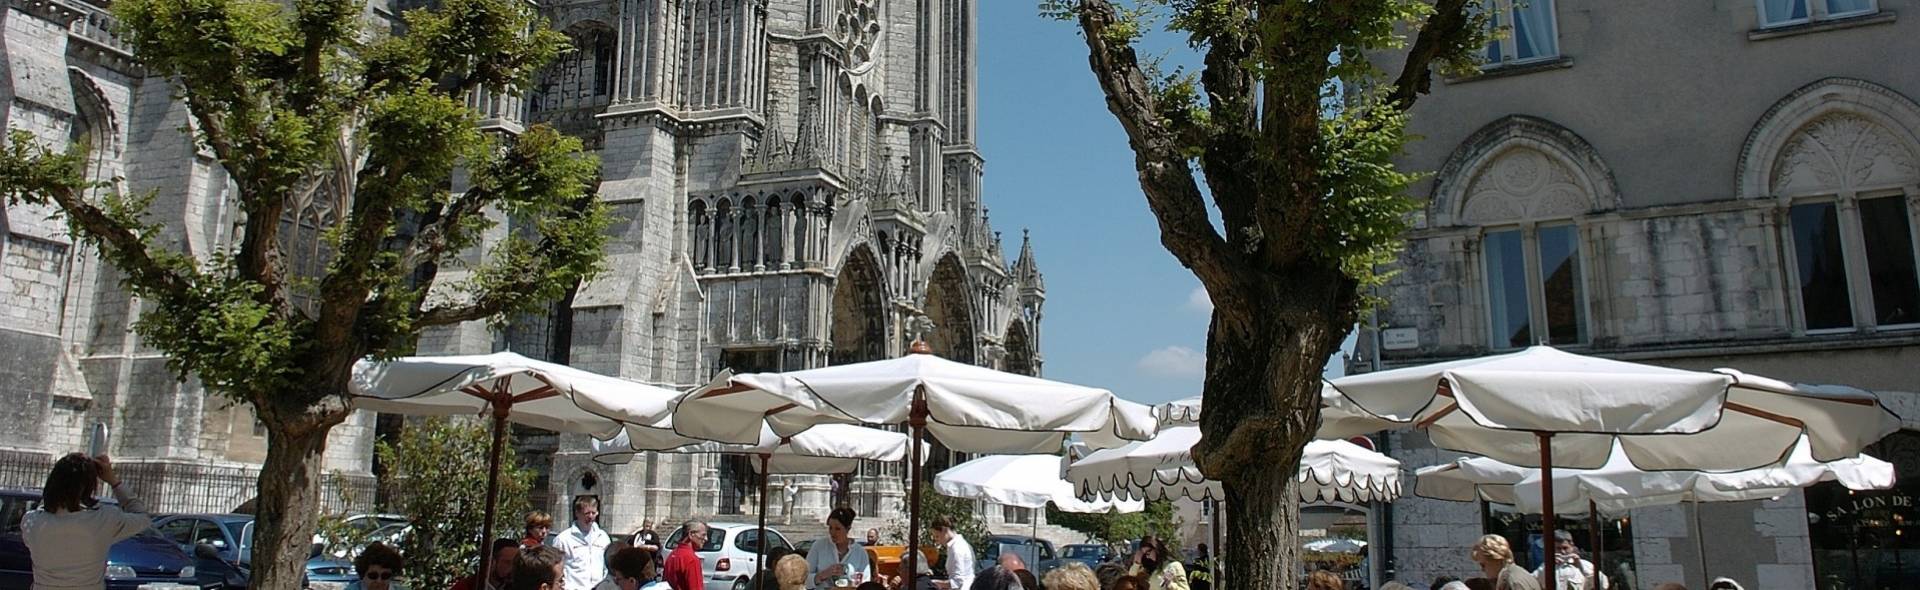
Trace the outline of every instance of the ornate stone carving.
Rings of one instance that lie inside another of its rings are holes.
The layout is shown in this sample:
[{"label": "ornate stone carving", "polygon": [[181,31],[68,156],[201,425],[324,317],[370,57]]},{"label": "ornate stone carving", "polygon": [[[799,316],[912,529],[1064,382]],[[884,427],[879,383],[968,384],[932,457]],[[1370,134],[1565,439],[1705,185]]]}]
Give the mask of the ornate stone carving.
[{"label": "ornate stone carving", "polygon": [[1909,183],[1920,177],[1920,166],[1911,150],[1900,142],[1891,131],[1868,119],[1849,113],[1833,113],[1814,120],[1795,132],[1778,155],[1770,183],[1771,191],[1776,194],[1792,194],[1822,191],[1840,191],[1875,186],[1893,186]]},{"label": "ornate stone carving", "polygon": [[1542,152],[1531,148],[1515,147],[1497,156],[1477,173],[1469,183],[1463,215],[1465,221],[1474,224],[1487,224],[1570,217],[1586,213],[1592,208],[1592,201],[1571,171],[1562,163]]}]

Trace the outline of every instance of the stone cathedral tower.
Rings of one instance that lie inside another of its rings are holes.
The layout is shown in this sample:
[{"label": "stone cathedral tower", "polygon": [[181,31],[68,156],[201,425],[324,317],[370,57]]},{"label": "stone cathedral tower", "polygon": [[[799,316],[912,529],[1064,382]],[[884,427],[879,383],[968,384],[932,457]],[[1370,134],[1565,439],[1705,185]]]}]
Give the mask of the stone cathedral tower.
[{"label": "stone cathedral tower", "polygon": [[[522,318],[498,333],[477,322],[422,335],[420,354],[482,353],[505,349],[670,388],[697,386],[723,368],[745,371],[799,369],[895,356],[920,332],[946,357],[1037,375],[1044,286],[1029,243],[1009,263],[980,196],[982,161],[975,144],[975,0],[541,0],[541,10],[574,44],[524,97],[479,93],[471,99],[489,130],[510,134],[543,122],[584,138],[604,163],[599,191],[621,219],[609,248],[610,273],[579,288],[547,314]],[[116,456],[129,477],[179,490],[158,508],[173,512],[223,512],[250,498],[265,440],[248,410],[210,399],[196,381],[173,381],[161,356],[126,330],[141,308],[118,284],[115,273],[38,209],[0,209],[0,374],[9,385],[0,394],[0,485],[36,487],[54,455],[84,448],[87,425],[103,421],[114,428]],[[0,125],[29,130],[54,147],[82,141],[94,147],[89,173],[139,192],[156,191],[152,217],[182,250],[205,256],[229,244],[241,219],[224,172],[183,133],[190,117],[165,80],[148,76],[114,30],[105,0],[19,0],[0,14]],[[630,531],[644,520],[739,514],[754,498],[745,462],[713,457],[658,455],[611,467],[589,461],[588,441],[523,430],[519,445],[546,477],[538,499],[558,515],[573,496],[599,495],[610,527]],[[775,514],[815,525],[830,505],[847,503],[870,515],[900,498],[901,470],[876,466],[853,477],[779,480]],[[328,493],[334,509],[364,509],[371,500],[371,441],[401,423],[362,414],[334,432],[327,468],[344,476]],[[296,272],[318,272],[326,259],[318,237],[348,205],[330,197],[292,206],[282,226]],[[432,0],[371,0],[366,16],[376,23]]]},{"label": "stone cathedral tower", "polygon": [[[947,358],[1036,374],[1044,287],[1029,243],[1010,265],[981,198],[982,159],[975,144],[975,0],[553,0],[541,4],[554,26],[570,35],[575,49],[547,72],[526,100],[526,117],[586,138],[603,159],[601,195],[621,215],[606,277],[584,286],[550,318],[531,318],[505,335],[502,344],[604,373],[678,388],[703,383],[723,367],[739,371],[790,370],[885,358],[904,353],[917,324],[931,324],[924,337]],[[620,467],[596,465],[586,458],[587,440],[555,440],[548,500],[555,509],[577,494],[599,495],[615,529],[636,527],[641,520],[751,512],[753,488],[744,461],[657,454]],[[902,473],[876,467],[856,477],[780,479],[774,511],[815,523],[832,504],[851,504],[865,514],[898,506]]]}]

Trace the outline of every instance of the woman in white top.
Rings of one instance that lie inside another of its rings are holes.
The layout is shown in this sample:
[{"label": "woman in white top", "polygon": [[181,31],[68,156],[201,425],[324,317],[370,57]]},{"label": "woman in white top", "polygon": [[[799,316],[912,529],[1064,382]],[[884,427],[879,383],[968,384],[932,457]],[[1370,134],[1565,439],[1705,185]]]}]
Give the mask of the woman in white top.
[{"label": "woman in white top", "polygon": [[[23,516],[21,527],[23,539],[33,557],[33,590],[103,590],[109,548],[117,542],[135,536],[151,526],[151,519],[142,503],[123,488],[106,455],[89,458],[80,453],[72,453],[58,460],[49,474],[43,490],[41,507]],[[100,505],[95,498],[101,480],[107,483],[119,506]]]},{"label": "woman in white top", "polygon": [[850,529],[857,515],[851,508],[841,507],[833,510],[827,520],[828,536],[818,540],[811,546],[806,557],[809,573],[807,583],[809,588],[829,588],[843,585],[838,582],[844,580],[847,587],[856,586],[863,582],[875,579],[866,548],[853,542],[850,536]]}]

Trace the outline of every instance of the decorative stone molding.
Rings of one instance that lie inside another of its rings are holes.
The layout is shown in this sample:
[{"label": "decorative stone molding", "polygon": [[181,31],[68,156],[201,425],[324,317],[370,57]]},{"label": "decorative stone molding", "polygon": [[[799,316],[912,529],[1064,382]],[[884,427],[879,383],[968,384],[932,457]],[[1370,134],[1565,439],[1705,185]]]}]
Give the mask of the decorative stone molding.
[{"label": "decorative stone molding", "polygon": [[1428,227],[1437,227],[1569,217],[1619,208],[1620,202],[1614,174],[1591,145],[1573,131],[1549,121],[1526,115],[1510,115],[1485,126],[1464,140],[1440,169],[1430,198]]},{"label": "decorative stone molding", "polygon": [[1891,89],[1862,80],[1846,78],[1827,78],[1807,85],[1787,95],[1761,116],[1745,141],[1736,170],[1737,195],[1744,199],[1792,196],[1788,192],[1816,181],[1829,188],[1908,182],[1919,176],[1920,148],[1920,104]]}]

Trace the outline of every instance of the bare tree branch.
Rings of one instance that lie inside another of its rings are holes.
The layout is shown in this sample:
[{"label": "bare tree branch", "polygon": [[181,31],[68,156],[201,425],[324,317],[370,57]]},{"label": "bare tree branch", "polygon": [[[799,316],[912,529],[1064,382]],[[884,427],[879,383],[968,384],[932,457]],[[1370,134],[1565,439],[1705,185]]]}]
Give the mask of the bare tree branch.
[{"label": "bare tree branch", "polygon": [[1470,31],[1466,30],[1470,20],[1464,9],[1470,0],[1436,0],[1433,13],[1428,18],[1408,52],[1406,61],[1389,97],[1390,102],[1403,110],[1410,109],[1419,95],[1430,92],[1432,78],[1431,63],[1449,46],[1458,44]]},{"label": "bare tree branch", "polygon": [[495,194],[475,187],[456,197],[444,207],[428,213],[421,228],[403,253],[399,265],[399,273],[411,274],[423,264],[438,260],[444,255],[453,234],[467,217],[478,213],[495,199]]},{"label": "bare tree branch", "polygon": [[149,244],[128,227],[117,221],[105,211],[83,198],[80,188],[59,189],[45,192],[62,210],[71,222],[83,228],[109,255],[116,268],[127,275],[130,282],[167,297],[184,297],[192,286],[188,279],[165,267],[149,250]]},{"label": "bare tree branch", "polygon": [[1109,110],[1117,117],[1136,154],[1136,165],[1147,200],[1160,225],[1163,245],[1185,266],[1193,270],[1211,292],[1218,294],[1228,291],[1234,280],[1235,255],[1216,231],[1207,216],[1205,200],[1193,176],[1176,134],[1163,125],[1152,87],[1141,70],[1135,51],[1125,41],[1108,38],[1118,18],[1114,7],[1105,0],[1082,0],[1079,18],[1090,53],[1090,65],[1105,94]]}]

